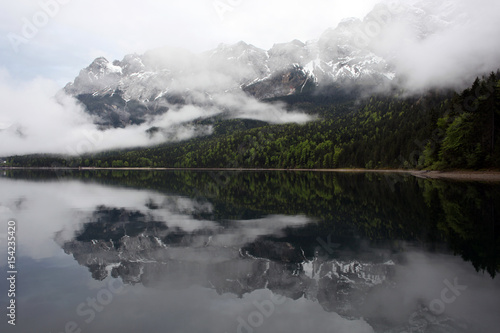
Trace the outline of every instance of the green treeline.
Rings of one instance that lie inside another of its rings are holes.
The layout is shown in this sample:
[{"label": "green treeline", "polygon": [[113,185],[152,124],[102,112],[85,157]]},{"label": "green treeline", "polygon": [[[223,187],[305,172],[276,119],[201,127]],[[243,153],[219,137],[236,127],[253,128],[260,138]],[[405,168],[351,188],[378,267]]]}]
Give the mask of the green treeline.
[{"label": "green treeline", "polygon": [[500,77],[498,71],[496,75],[492,73],[487,79],[476,79],[471,88],[464,90],[461,94],[457,94],[441,108],[439,113],[440,117],[434,124],[433,137],[428,143],[420,161],[423,166],[437,169],[454,168],[478,169],[491,167],[500,168],[500,162]]},{"label": "green treeline", "polygon": [[256,121],[216,119],[213,125],[215,131],[210,136],[153,147],[109,152],[73,158],[61,156],[17,156],[8,159],[8,166],[52,167],[56,166],[79,167],[159,167],[182,168],[277,168],[281,169],[344,168],[475,169],[500,168],[500,71],[482,79],[477,79],[472,86],[461,93],[433,92],[411,97],[376,95],[361,101],[339,99],[335,102],[321,102],[313,97],[306,100],[296,98],[291,107],[315,116],[317,120],[302,124],[272,125]]}]

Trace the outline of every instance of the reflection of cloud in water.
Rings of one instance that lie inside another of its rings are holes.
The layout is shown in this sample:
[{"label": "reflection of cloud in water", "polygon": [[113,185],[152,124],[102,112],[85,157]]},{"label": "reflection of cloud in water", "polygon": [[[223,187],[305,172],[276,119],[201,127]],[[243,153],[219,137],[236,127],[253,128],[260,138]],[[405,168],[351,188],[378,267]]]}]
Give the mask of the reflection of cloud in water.
[{"label": "reflection of cloud in water", "polygon": [[[393,263],[378,263],[336,260],[325,258],[306,259],[300,245],[276,239],[265,239],[273,234],[261,234],[263,225],[278,221],[279,227],[266,229],[271,231],[290,226],[302,225],[304,218],[293,218],[286,222],[288,218],[281,216],[273,216],[255,221],[239,221],[230,227],[208,230],[198,230],[192,233],[179,231],[169,232],[168,226],[156,226],[154,222],[138,222],[134,212],[129,212],[127,216],[135,216],[129,222],[135,231],[124,236],[118,219],[111,217],[117,210],[107,209],[102,212],[108,214],[113,223],[95,222],[87,223],[75,239],[62,244],[63,249],[82,265],[87,267],[95,279],[102,280],[110,276],[121,279],[127,284],[139,284],[160,290],[185,289],[194,286],[201,286],[215,290],[220,294],[232,293],[241,297],[259,290],[267,289],[293,300],[306,299],[320,304],[323,310],[338,313],[346,317],[359,318],[360,295],[383,283],[393,267]],[[256,228],[252,235],[245,234]]]},{"label": "reflection of cloud in water", "polygon": [[[364,318],[375,318],[386,323],[387,327],[400,327],[399,332],[494,332],[498,326],[498,319],[495,309],[500,309],[500,280],[494,280],[483,274],[479,274],[469,265],[465,264],[460,258],[449,255],[422,252],[415,249],[409,249],[404,255],[404,263],[396,266],[391,288],[377,288],[367,295],[363,310]],[[435,314],[429,310],[431,302],[438,300],[443,302],[445,306],[443,314]],[[448,289],[448,283],[468,288],[457,293]]]},{"label": "reflection of cloud in water", "polygon": [[261,236],[272,236],[279,237],[284,235],[284,229],[289,228],[298,228],[312,222],[310,218],[303,216],[294,216],[272,215],[260,219],[248,220],[241,220],[231,221],[231,223],[227,229],[213,236],[210,243],[222,246],[233,246],[240,247],[250,242],[254,241]]},{"label": "reflection of cloud in water", "polygon": [[[296,311],[299,304],[321,304],[320,309],[335,313],[347,318],[362,318],[378,332],[397,332],[391,329],[398,327],[400,331],[409,330],[415,332],[465,332],[464,325],[477,325],[477,318],[482,318],[480,327],[490,327],[498,321],[491,311],[471,310],[471,305],[481,300],[498,309],[500,293],[492,294],[487,292],[499,289],[498,283],[479,275],[459,258],[448,255],[428,254],[421,252],[411,252],[393,256],[394,261],[379,263],[352,259],[347,261],[317,257],[311,260],[301,256],[301,248],[296,244],[263,238],[263,227],[274,221],[284,223],[279,227],[267,229],[273,231],[292,225],[300,226],[305,220],[301,217],[272,216],[252,221],[235,221],[234,225],[226,229],[221,228],[207,232],[179,234],[168,244],[168,236],[162,244],[148,243],[148,234],[143,234],[135,239],[126,239],[115,249],[107,248],[100,242],[88,241],[65,243],[65,250],[71,252],[77,260],[94,255],[102,265],[102,270],[109,269],[113,276],[131,284],[141,283],[150,288],[163,290],[184,289],[193,286],[203,286],[215,290],[220,294],[231,293],[247,299],[265,289],[294,301],[294,306],[287,311]],[[447,306],[444,315],[434,316],[425,309],[433,299],[441,297],[445,279],[452,282],[458,274],[460,284],[473,291],[468,296],[466,292],[455,302]],[[267,257],[256,257],[243,249],[257,250]],[[99,267],[89,265],[96,278]],[[355,325],[364,323],[359,321],[342,323]],[[253,230],[254,234],[244,237],[247,232]],[[88,247],[91,242],[96,251]],[[426,330],[416,330],[424,325]],[[370,327],[366,324],[365,328],[370,332]]]},{"label": "reflection of cloud in water", "polygon": [[[419,332],[416,325],[427,325],[426,331],[455,332],[470,331],[485,332],[494,331],[498,325],[496,310],[500,308],[500,282],[475,272],[471,266],[457,257],[404,248],[403,254],[389,254],[392,262],[375,260],[366,254],[378,251],[368,246],[358,253],[335,252],[336,258],[305,258],[300,243],[283,239],[287,229],[296,230],[312,222],[309,217],[273,215],[251,220],[232,220],[219,223],[211,220],[215,209],[212,204],[204,201],[147,191],[108,187],[77,182],[32,183],[1,178],[0,183],[0,219],[15,218],[23,232],[18,243],[23,255],[36,259],[67,256],[53,240],[56,233],[58,243],[82,265],[87,266],[98,281],[110,273],[128,283],[137,285],[134,290],[144,296],[134,304],[127,296],[114,307],[126,328],[130,324],[128,315],[140,303],[151,313],[141,312],[143,317],[165,318],[156,312],[170,308],[172,320],[188,307],[197,318],[227,317],[219,323],[207,325],[207,331],[235,330],[236,318],[253,312],[251,301],[269,298],[271,293],[286,296],[287,300],[265,325],[266,330],[297,332],[304,327],[316,327],[318,331],[359,332]],[[439,317],[431,316],[419,310],[441,295],[445,280],[452,281],[456,279],[468,288],[453,303],[447,304],[445,314]],[[167,300],[159,294],[181,296],[182,302]],[[199,302],[203,310],[192,309],[188,300]],[[118,326],[114,323],[99,322],[99,327]],[[225,309],[223,315],[212,308]],[[365,319],[351,321],[340,317]],[[461,328],[464,323],[469,325],[467,329]],[[107,218],[115,213],[115,220]],[[200,295],[211,295],[199,300]]]},{"label": "reflection of cloud in water", "polygon": [[[203,221],[193,218],[188,214],[198,211],[210,211],[210,205],[205,203],[199,203],[186,198],[170,197],[154,192],[110,187],[94,184],[85,184],[77,181],[61,182],[39,182],[15,181],[0,177],[0,220],[15,218],[22,233],[18,240],[22,255],[37,259],[47,258],[60,255],[60,247],[53,242],[54,236],[57,232],[59,240],[70,240],[95,211],[99,207],[125,207],[129,210],[136,211],[151,216],[160,221],[168,222],[174,227],[189,231],[216,226],[210,221]],[[165,208],[158,210],[151,209],[145,206],[150,201],[161,203],[168,202]],[[0,265],[5,263],[5,258],[0,257]]]},{"label": "reflection of cloud in water", "polygon": [[[77,231],[81,229],[82,224],[87,222],[98,207],[124,207],[128,210],[139,212],[147,216],[150,221],[161,221],[173,230],[191,232],[202,229],[214,229],[221,228],[215,222],[192,217],[201,213],[210,213],[213,208],[210,203],[177,196],[169,196],[151,191],[109,187],[90,183],[83,183],[75,181],[63,182],[30,182],[0,178],[0,218],[4,220],[14,218],[18,220],[19,227],[24,232],[19,239],[19,247],[22,251],[22,255],[37,259],[61,255],[59,246],[53,242],[54,236],[58,232],[58,242],[72,239]],[[287,221],[291,224],[307,223],[306,219],[298,217],[280,218],[271,217],[256,224],[272,225],[275,221],[281,225],[276,231],[285,226]],[[270,227],[257,226],[253,228],[247,228],[248,235],[241,236],[249,240],[267,231],[272,232]],[[0,264],[5,264],[5,258],[1,257]]]},{"label": "reflection of cloud in water", "polygon": [[5,206],[1,204],[0,205],[0,216],[6,216],[11,214],[12,212],[11,208],[9,208],[9,205],[5,205]]},{"label": "reflection of cloud in water", "polygon": [[[220,295],[207,288],[194,287],[183,290],[163,290],[144,288],[136,286],[133,291],[119,298],[106,311],[106,320],[98,320],[93,326],[97,332],[130,332],[130,328],[140,325],[141,331],[157,332],[159,326],[169,332],[196,332],[219,333],[223,332],[232,333],[238,332],[238,317],[247,320],[249,315],[258,311],[253,302],[262,303],[276,297],[268,290],[258,290],[246,295],[241,299],[229,294]],[[361,333],[371,333],[375,331],[363,320],[347,319],[333,313],[326,312],[315,302],[302,298],[297,300],[285,299],[284,303],[276,306],[272,314],[264,319],[263,325],[257,328],[253,332],[282,332],[297,333],[310,332]]]}]

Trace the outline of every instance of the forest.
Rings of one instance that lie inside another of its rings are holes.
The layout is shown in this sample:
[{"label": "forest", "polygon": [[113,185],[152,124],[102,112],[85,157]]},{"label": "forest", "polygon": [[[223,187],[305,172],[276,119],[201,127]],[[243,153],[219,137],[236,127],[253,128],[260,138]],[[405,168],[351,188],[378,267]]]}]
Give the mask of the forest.
[{"label": "forest", "polygon": [[[462,169],[473,170],[500,169],[500,71],[474,80],[470,87],[460,92],[436,89],[417,95],[409,95],[402,91],[393,91],[390,96],[386,94],[376,94],[360,99],[351,94],[340,95],[315,95],[313,91],[303,95],[289,96],[283,100],[290,110],[299,110],[316,116],[316,120],[303,124],[275,125],[253,120],[229,119],[222,116],[196,121],[200,124],[211,124],[214,131],[211,135],[174,143],[167,143],[153,147],[112,151],[76,156],[32,155],[7,157],[5,165],[12,167],[84,167],[107,168],[146,167],[171,168],[251,168],[274,169],[324,169],[347,168],[386,169],[424,169],[431,170]],[[162,129],[151,129],[152,134]]]}]

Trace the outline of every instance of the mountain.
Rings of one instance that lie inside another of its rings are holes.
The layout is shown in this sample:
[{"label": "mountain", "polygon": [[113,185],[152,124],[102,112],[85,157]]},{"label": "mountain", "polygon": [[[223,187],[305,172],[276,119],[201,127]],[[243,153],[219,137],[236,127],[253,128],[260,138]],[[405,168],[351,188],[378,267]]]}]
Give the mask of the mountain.
[{"label": "mountain", "polygon": [[379,45],[393,28],[402,22],[420,39],[425,39],[435,32],[448,27],[459,17],[458,5],[450,1],[436,3],[429,1],[397,2],[387,1],[378,5],[362,20],[354,18],[344,20],[335,28],[328,29],[316,40],[304,42],[296,40],[286,43],[276,44],[267,51],[243,42],[232,45],[221,44],[216,49],[200,54],[194,54],[187,51],[168,48],[153,50],[141,55],[134,54],[126,55],[123,60],[110,62],[102,57],[97,59],[64,88],[65,92],[77,98],[96,119],[96,123],[105,128],[141,124],[155,116],[163,114],[170,109],[189,104],[214,107],[220,109],[226,108],[220,96],[245,93],[260,100],[299,94],[333,86],[348,87],[354,85],[368,87],[377,87],[396,84],[403,78],[398,75],[391,51],[383,49]]},{"label": "mountain", "polygon": [[[204,136],[176,142],[168,141],[153,147],[143,148],[139,147],[78,156],[42,155],[12,156],[7,159],[6,167],[89,167],[106,168],[111,167],[211,168],[314,169],[358,168],[377,169],[428,169],[437,170],[456,169],[479,170],[500,168],[500,69],[486,77],[478,78],[467,88],[460,92],[445,91],[429,91],[404,97],[396,95],[376,94],[362,98],[353,94],[341,96],[296,95],[287,97],[288,107],[298,107],[307,115],[315,115],[318,119],[305,123],[269,124],[264,121],[241,119],[229,119],[223,116],[196,120],[187,126],[197,125],[210,127],[212,131]],[[155,131],[167,132],[159,127],[146,130],[150,136],[156,135]],[[271,104],[259,103],[257,107],[267,109]]]}]

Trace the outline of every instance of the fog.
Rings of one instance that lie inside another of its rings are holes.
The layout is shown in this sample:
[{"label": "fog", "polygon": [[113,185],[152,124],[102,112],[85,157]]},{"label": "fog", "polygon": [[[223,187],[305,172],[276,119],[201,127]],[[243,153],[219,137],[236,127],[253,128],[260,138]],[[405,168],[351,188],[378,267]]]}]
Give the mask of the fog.
[{"label": "fog", "polygon": [[[6,155],[36,153],[56,153],[73,155],[113,148],[160,143],[160,138],[150,139],[146,132],[148,126],[137,126],[126,129],[115,129],[102,132],[94,125],[94,121],[73,98],[66,96],[55,97],[60,89],[54,81],[41,78],[26,83],[12,84],[12,80],[6,72],[2,71],[0,75],[0,99],[3,105],[0,111],[0,123],[4,124],[0,130],[0,155]],[[178,111],[170,113],[156,122],[170,124],[168,128],[175,139],[187,138],[197,134],[196,129],[182,124],[191,117],[196,117],[203,111],[190,109],[186,114],[180,115]]]},{"label": "fog", "polygon": [[[375,1],[356,1],[350,6],[316,0],[304,11],[295,1],[287,7],[280,0],[265,5],[260,2],[234,2],[232,10],[225,12],[222,21],[211,3],[197,6],[194,0],[187,5],[154,5],[155,11],[167,13],[172,21],[162,28],[160,23],[166,20],[156,13],[151,15],[151,22],[137,21],[136,12],[145,13],[146,9],[127,1],[120,5],[120,21],[109,15],[113,6],[107,5],[106,10],[95,13],[95,24],[89,24],[90,9],[97,9],[91,0],[84,9],[76,1],[60,7],[50,23],[25,44],[19,45],[19,53],[15,53],[7,46],[0,54],[5,67],[0,67],[0,156],[35,153],[54,153],[76,155],[120,148],[144,146],[183,140],[212,133],[212,126],[193,126],[191,121],[223,114],[230,118],[254,119],[274,123],[303,123],[315,119],[297,110],[288,112],[283,104],[264,104],[235,89],[240,82],[235,82],[235,78],[255,77],[253,69],[237,64],[229,65],[216,59],[208,64],[195,55],[202,49],[214,48],[220,42],[232,42],[243,40],[264,49],[269,48],[273,42],[285,42],[294,38],[311,39],[318,38],[324,29],[336,26],[341,17],[356,15],[361,19],[372,9]],[[364,18],[364,28],[376,26],[374,31],[362,30],[363,39],[374,52],[389,58],[402,84],[410,93],[434,87],[460,89],[471,84],[475,77],[500,68],[500,2],[493,0],[422,1],[409,0],[399,2],[385,1],[391,10],[372,11],[372,15]],[[147,52],[144,59],[159,67],[169,67],[186,73],[168,84],[172,91],[190,91],[193,104],[185,106],[169,105],[170,110],[164,115],[149,118],[144,124],[100,131],[93,120],[75,99],[61,95],[61,77],[54,77],[58,70],[48,73],[46,68],[71,67],[72,77],[95,56],[109,55],[121,58],[127,52],[144,52],[169,43],[174,47],[181,46],[191,51],[172,52],[173,48]],[[42,10],[34,5],[21,1],[11,5],[1,4],[16,17]],[[67,38],[69,33],[77,42],[76,49],[87,48],[86,58],[75,63],[69,52],[55,55],[63,48],[72,49]],[[6,34],[19,30],[19,23],[11,17],[5,17],[0,28]],[[201,19],[208,9],[213,17],[202,21],[203,26],[187,24]],[[102,34],[99,44],[88,44],[89,37]],[[163,129],[152,136],[146,132],[154,126]],[[102,48],[104,39],[115,46],[114,50]],[[53,55],[49,66],[45,57],[47,52]],[[256,26],[254,17],[262,17],[262,23]],[[124,24],[128,17],[132,22],[145,24]],[[26,71],[34,79],[24,80]],[[316,15],[322,7],[325,15]],[[197,9],[192,15],[188,15],[192,8]],[[189,23],[181,24],[189,16]],[[278,25],[286,29],[274,29]],[[135,32],[129,34],[131,27]]]},{"label": "fog", "polygon": [[[229,118],[243,118],[267,121],[271,123],[306,122],[314,118],[298,112],[287,112],[282,104],[265,104],[247,96],[243,92],[226,96],[220,95],[214,96],[216,102],[206,107],[194,105],[179,106],[173,105],[167,113],[152,118],[140,125],[100,130],[93,119],[76,99],[61,93],[61,89],[53,80],[38,78],[28,82],[16,82],[5,69],[0,69],[0,98],[2,105],[0,112],[0,156],[6,156],[36,153],[52,153],[70,155],[78,155],[113,149],[154,145],[167,142],[175,142],[210,134],[213,129],[208,125],[191,125],[192,120],[206,118],[224,113]],[[205,82],[197,81],[195,76],[191,82],[207,87],[211,82],[208,77]],[[153,127],[160,127],[161,131],[153,135],[148,134],[147,130]],[[204,95],[196,99],[200,105],[208,98]],[[226,78],[222,78],[219,86],[226,84]],[[213,82],[212,87],[217,86],[217,82]]]},{"label": "fog", "polygon": [[[419,91],[428,88],[438,87],[455,88],[459,89],[471,84],[475,77],[495,71],[500,67],[500,23],[500,2],[493,0],[422,1],[413,0],[404,2],[402,7],[395,7],[394,13],[389,14],[389,22],[382,24],[383,31],[369,42],[379,54],[387,55],[392,58],[397,73],[404,79],[404,83],[407,89]],[[416,5],[420,10],[412,10],[411,15],[407,13],[402,18],[398,18],[399,12],[405,11],[405,5]],[[377,19],[368,17],[368,21],[377,21]]]}]

